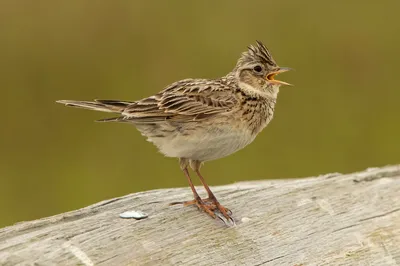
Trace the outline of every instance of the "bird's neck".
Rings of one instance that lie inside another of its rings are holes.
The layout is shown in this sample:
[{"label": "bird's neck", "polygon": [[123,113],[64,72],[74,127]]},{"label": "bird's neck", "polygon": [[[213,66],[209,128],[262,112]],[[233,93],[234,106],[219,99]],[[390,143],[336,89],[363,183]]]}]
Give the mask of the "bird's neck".
[{"label": "bird's neck", "polygon": [[237,75],[237,71],[232,71],[222,78],[223,80],[228,81],[230,81],[227,83],[235,84],[245,95],[249,97],[264,98],[267,100],[273,100],[275,101],[278,95],[279,91],[279,86],[273,86],[262,89],[256,88],[250,84],[242,81],[240,79]]},{"label": "bird's neck", "polygon": [[263,90],[256,88],[247,83],[239,81],[237,85],[244,93],[246,95],[250,97],[261,98],[268,100],[276,100],[277,97],[279,92],[279,87],[275,86],[269,87]]}]

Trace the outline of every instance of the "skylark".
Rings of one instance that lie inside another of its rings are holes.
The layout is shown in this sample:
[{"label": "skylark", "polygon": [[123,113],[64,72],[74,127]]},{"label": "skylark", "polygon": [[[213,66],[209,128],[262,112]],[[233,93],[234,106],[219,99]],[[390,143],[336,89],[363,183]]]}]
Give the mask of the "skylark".
[{"label": "skylark", "polygon": [[[291,85],[275,79],[276,75],[289,70],[289,68],[278,67],[265,45],[258,41],[255,45],[249,46],[247,51],[242,54],[233,70],[223,77],[216,79],[187,79],[175,82],[153,96],[137,101],[102,100],[86,101],[62,100],[56,102],[70,106],[105,112],[117,113],[121,116],[99,120],[103,122],[120,122],[134,124],[138,130],[166,156],[179,158],[180,167],[187,178],[194,196],[194,200],[179,203],[196,206],[214,218],[218,216],[218,212],[232,222],[231,211],[220,204],[208,186],[200,172],[200,168],[203,162],[213,160],[227,156],[243,148],[252,142],[258,134],[266,127],[273,117],[276,101],[280,85]],[[202,199],[198,194],[191,180],[188,169],[189,165],[198,176],[208,194],[208,198]]]}]

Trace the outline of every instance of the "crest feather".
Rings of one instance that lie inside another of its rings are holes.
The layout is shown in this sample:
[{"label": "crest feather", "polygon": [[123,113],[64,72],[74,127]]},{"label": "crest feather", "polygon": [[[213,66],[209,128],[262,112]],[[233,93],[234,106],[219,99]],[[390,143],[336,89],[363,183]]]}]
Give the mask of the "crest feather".
[{"label": "crest feather", "polygon": [[257,40],[256,45],[252,45],[248,46],[248,51],[244,52],[238,62],[238,64],[244,63],[246,62],[259,61],[263,63],[263,64],[267,64],[272,66],[276,66],[276,64],[270,53],[268,49],[262,42]]}]

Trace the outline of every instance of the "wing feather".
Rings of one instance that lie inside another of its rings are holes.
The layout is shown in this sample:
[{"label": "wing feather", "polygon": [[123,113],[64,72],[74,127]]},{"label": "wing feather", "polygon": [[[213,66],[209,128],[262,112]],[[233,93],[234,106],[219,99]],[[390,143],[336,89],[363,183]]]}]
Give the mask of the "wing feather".
[{"label": "wing feather", "polygon": [[126,107],[122,113],[126,120],[130,120],[136,122],[147,122],[164,121],[168,119],[183,121],[191,121],[194,119],[205,119],[211,116],[223,113],[228,112],[238,103],[238,99],[230,86],[220,80],[208,81],[210,80],[202,80],[189,79],[177,82],[171,85],[156,95],[130,104]]}]

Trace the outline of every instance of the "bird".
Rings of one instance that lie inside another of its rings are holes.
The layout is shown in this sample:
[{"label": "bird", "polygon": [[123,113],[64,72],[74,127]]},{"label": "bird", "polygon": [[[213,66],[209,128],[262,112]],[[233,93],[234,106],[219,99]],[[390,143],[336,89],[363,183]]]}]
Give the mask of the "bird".
[{"label": "bird", "polygon": [[[68,106],[119,114],[115,117],[96,120],[102,122],[117,122],[133,124],[148,141],[154,144],[163,155],[179,159],[179,165],[187,179],[194,198],[188,201],[170,203],[170,205],[181,204],[185,206],[194,205],[213,218],[225,219],[234,223],[232,212],[221,204],[213,193],[200,172],[200,168],[205,162],[225,157],[242,149],[251,143],[256,137],[269,123],[273,117],[280,86],[292,84],[275,79],[277,75],[292,69],[285,67],[279,67],[266,46],[260,41],[256,41],[256,45],[249,45],[241,55],[232,71],[222,77],[214,79],[185,79],[172,83],[155,95],[136,101],[106,100],[81,101],[71,100],[60,100],[55,102]],[[207,192],[208,198],[201,198],[196,190],[189,173],[189,166],[196,174]]]}]

